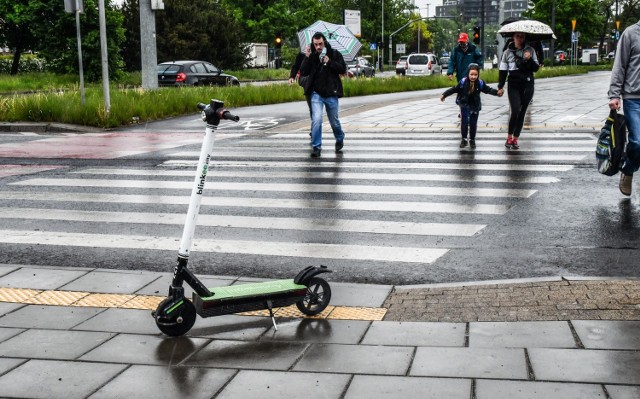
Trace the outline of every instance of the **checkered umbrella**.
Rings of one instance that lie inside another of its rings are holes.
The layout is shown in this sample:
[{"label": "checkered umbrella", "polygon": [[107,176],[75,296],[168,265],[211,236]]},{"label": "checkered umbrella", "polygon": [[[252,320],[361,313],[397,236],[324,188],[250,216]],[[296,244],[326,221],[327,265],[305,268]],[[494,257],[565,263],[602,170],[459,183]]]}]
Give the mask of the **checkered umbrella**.
[{"label": "checkered umbrella", "polygon": [[312,36],[317,32],[323,33],[332,48],[339,51],[347,63],[355,58],[362,46],[360,42],[345,25],[332,24],[324,21],[319,20],[306,28],[298,32],[301,52],[305,52],[305,46],[312,46]]}]

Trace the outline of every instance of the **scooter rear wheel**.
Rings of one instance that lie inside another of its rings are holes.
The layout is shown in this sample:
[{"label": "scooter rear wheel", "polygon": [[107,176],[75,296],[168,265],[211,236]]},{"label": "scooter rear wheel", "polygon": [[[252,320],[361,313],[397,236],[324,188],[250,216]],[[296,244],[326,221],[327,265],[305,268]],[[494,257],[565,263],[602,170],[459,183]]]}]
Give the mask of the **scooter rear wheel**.
[{"label": "scooter rear wheel", "polygon": [[300,299],[296,304],[297,308],[306,315],[316,315],[322,312],[328,305],[331,298],[331,289],[329,283],[325,280],[319,277],[312,277],[307,285],[307,292],[304,298]]},{"label": "scooter rear wheel", "polygon": [[156,324],[160,331],[169,336],[175,337],[184,335],[186,333],[194,326],[197,314],[195,308],[192,302],[184,298],[183,305],[169,318],[159,316],[164,312],[159,311],[173,299],[167,298],[159,304],[157,309],[154,313],[154,317]]}]

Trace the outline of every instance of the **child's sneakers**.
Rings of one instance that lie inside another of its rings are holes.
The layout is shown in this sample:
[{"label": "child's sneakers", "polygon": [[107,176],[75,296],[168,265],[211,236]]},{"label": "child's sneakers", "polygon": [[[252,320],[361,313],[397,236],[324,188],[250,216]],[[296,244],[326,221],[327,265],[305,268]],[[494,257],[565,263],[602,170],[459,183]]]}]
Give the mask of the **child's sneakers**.
[{"label": "child's sneakers", "polygon": [[471,148],[474,149],[476,148],[476,145],[475,140],[470,140],[469,143]]},{"label": "child's sneakers", "polygon": [[465,148],[467,145],[467,139],[463,138],[460,143],[459,147],[461,148]]},{"label": "child's sneakers", "polygon": [[516,137],[514,137],[512,142],[511,149],[512,149],[516,150],[520,148],[518,144],[518,138]]}]

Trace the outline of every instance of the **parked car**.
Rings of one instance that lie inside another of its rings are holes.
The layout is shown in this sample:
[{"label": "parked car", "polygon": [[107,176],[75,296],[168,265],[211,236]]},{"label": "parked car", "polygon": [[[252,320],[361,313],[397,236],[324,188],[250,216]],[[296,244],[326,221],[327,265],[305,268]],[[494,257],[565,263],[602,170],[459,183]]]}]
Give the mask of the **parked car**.
[{"label": "parked car", "polygon": [[350,76],[356,77],[356,78],[364,76],[365,77],[375,77],[375,68],[366,58],[362,57],[356,57],[353,61],[347,62],[348,71],[350,72]]},{"label": "parked car", "polygon": [[202,61],[172,61],[158,64],[157,69],[159,86],[209,86],[213,85],[220,86],[239,86],[240,82],[236,77],[227,74],[210,63]]},{"label": "parked car", "polygon": [[400,74],[404,76],[406,73],[406,61],[408,57],[409,56],[401,56],[397,62],[396,65],[396,74]]},{"label": "parked car", "polygon": [[440,64],[442,68],[442,70],[446,70],[448,69],[448,65],[450,57],[441,57],[439,60]]},{"label": "parked car", "polygon": [[442,68],[434,54],[430,53],[417,53],[408,55],[406,71],[407,76],[427,76],[435,74],[438,75],[442,73]]}]

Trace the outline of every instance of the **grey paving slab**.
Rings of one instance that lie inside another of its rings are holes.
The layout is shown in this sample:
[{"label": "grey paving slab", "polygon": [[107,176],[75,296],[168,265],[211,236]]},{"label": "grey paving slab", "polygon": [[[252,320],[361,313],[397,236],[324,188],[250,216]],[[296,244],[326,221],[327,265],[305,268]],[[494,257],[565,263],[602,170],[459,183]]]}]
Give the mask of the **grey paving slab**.
[{"label": "grey paving slab", "polygon": [[83,362],[58,361],[46,360],[30,360],[17,368],[0,377],[0,396],[5,397],[40,398],[47,399],[56,398],[83,399],[125,369],[126,365]]},{"label": "grey paving slab", "polygon": [[272,325],[271,319],[267,317],[231,315],[218,316],[207,318],[198,318],[194,327],[188,333],[189,336],[193,336],[220,339],[251,341],[257,341]]},{"label": "grey paving slab", "polygon": [[530,322],[474,322],[470,323],[469,334],[469,347],[520,348],[531,348],[535,347],[554,348],[573,348],[577,347],[568,323],[563,321],[534,321]]},{"label": "grey paving slab", "polygon": [[172,338],[144,335],[137,335],[121,334],[82,356],[80,360],[116,363],[141,364],[152,365],[177,365],[194,352],[206,344],[207,340],[204,339],[184,337]]},{"label": "grey paving slab", "polygon": [[10,339],[0,343],[0,356],[28,358],[52,359],[65,360],[73,360],[92,349],[103,343],[114,335],[114,333],[49,330],[30,329]]},{"label": "grey paving slab", "polygon": [[622,386],[606,385],[607,392],[609,393],[610,399],[636,399],[640,398],[640,386]]},{"label": "grey paving slab", "polygon": [[476,393],[476,399],[496,399],[500,398],[511,399],[606,399],[605,393],[600,385],[568,383],[538,382],[522,381],[488,380],[477,380],[475,389]]},{"label": "grey paving slab", "polygon": [[534,348],[528,351],[530,360],[537,380],[618,384],[640,385],[640,352],[630,351],[586,350]]},{"label": "grey paving slab", "polygon": [[14,328],[0,328],[0,342],[2,342],[26,330],[23,329],[15,328]]},{"label": "grey paving slab", "polygon": [[237,370],[225,370],[174,366],[170,367],[156,366],[135,365],[126,370],[88,398],[93,399],[128,399],[132,398],[141,399],[176,398],[204,399],[212,398],[235,374]]},{"label": "grey paving slab", "polygon": [[339,399],[350,379],[348,375],[325,374],[293,372],[241,370],[215,399],[279,399],[291,397],[298,397],[307,399]]},{"label": "grey paving slab", "polygon": [[346,393],[344,399],[359,399],[363,398],[390,399],[395,399],[399,398],[406,399],[467,399],[471,397],[471,380],[415,377],[375,376],[371,376],[355,375]]},{"label": "grey paving slab", "polygon": [[311,319],[288,319],[278,322],[278,330],[276,331],[272,328],[264,335],[261,338],[262,341],[289,341],[302,342],[327,343],[356,344],[360,342],[371,322],[367,321],[341,320]]},{"label": "grey paving slab", "polygon": [[380,307],[384,302],[391,291],[393,287],[389,285],[354,284],[330,282],[332,294],[331,305],[340,306]]},{"label": "grey paving slab", "polygon": [[0,276],[3,276],[16,270],[21,266],[2,265],[1,267],[0,265]]},{"label": "grey paving slab", "polygon": [[418,347],[410,371],[410,375],[415,376],[475,378],[516,379],[528,379],[524,349],[476,348],[450,348]]},{"label": "grey paving slab", "polygon": [[27,305],[15,311],[0,318],[0,326],[24,328],[61,329],[69,329],[76,325],[81,323],[105,310],[101,308],[77,307],[55,306]]},{"label": "grey paving slab", "polygon": [[10,370],[27,361],[26,359],[4,358],[0,358],[0,375],[5,373]]},{"label": "grey paving slab", "polygon": [[580,320],[572,322],[574,328],[585,348],[596,349],[617,349],[640,350],[640,321],[616,321],[594,320]]},{"label": "grey paving slab", "polygon": [[371,327],[367,332],[362,342],[363,344],[378,345],[421,346],[445,346],[460,347],[465,345],[465,333],[466,325],[462,323],[442,323],[420,322],[407,322],[377,321],[372,323]]},{"label": "grey paving slab", "polygon": [[307,351],[299,362],[295,365],[294,370],[299,371],[308,371],[338,373],[362,374],[397,375],[406,374],[414,351],[414,347],[391,347],[363,345],[313,344],[311,348]]},{"label": "grey paving slab", "polygon": [[[157,295],[164,296],[168,294],[168,289],[172,281],[173,275],[171,274],[158,275],[158,278],[134,293],[144,295]],[[230,277],[225,279],[217,277],[197,276],[203,282],[205,286],[210,287],[229,286],[236,278]],[[186,283],[184,285],[185,291],[185,295],[188,299],[192,297],[193,289]]]},{"label": "grey paving slab", "polygon": [[60,269],[38,268],[21,268],[0,278],[0,287],[25,288],[47,290],[57,289],[86,274],[86,271],[76,271]]},{"label": "grey paving slab", "polygon": [[132,294],[144,287],[157,278],[156,274],[146,272],[130,273],[119,273],[100,271],[92,271],[72,282],[61,287],[62,290],[81,291],[121,294]]},{"label": "grey paving slab", "polygon": [[26,305],[19,303],[9,303],[3,302],[1,303],[0,304],[0,316],[1,316],[14,311]]},{"label": "grey paving slab", "polygon": [[189,366],[208,367],[235,368],[244,369],[283,370],[288,370],[302,354],[307,346],[306,344],[277,342],[248,342],[236,341],[214,340],[201,350],[187,360],[184,364]]},{"label": "grey paving slab", "polygon": [[110,308],[92,318],[74,327],[73,330],[99,331],[123,333],[136,334],[161,334],[149,310],[127,309]]}]

